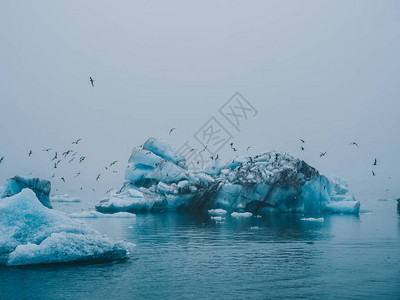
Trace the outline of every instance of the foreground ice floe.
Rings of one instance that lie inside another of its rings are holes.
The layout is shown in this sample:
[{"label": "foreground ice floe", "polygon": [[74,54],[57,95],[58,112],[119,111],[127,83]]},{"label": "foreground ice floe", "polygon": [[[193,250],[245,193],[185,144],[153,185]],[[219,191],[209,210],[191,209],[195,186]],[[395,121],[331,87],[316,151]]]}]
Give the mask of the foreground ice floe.
[{"label": "foreground ice floe", "polygon": [[102,200],[96,205],[96,209],[101,212],[116,212],[120,211],[131,212],[176,210],[193,211],[222,209],[230,213],[247,211],[256,214],[270,212],[301,212],[307,217],[320,215],[326,213],[358,213],[360,205],[349,191],[345,180],[338,178],[321,175],[317,170],[303,161],[288,154],[273,151],[250,157],[238,156],[224,163],[219,158],[201,172],[190,172],[186,165],[185,159],[173,148],[163,141],[151,138],[141,147],[134,148],[125,173],[125,182],[120,190]]},{"label": "foreground ice floe", "polygon": [[22,189],[27,188],[31,189],[36,195],[36,196],[43,205],[49,208],[52,208],[49,197],[51,189],[51,185],[50,181],[44,180],[38,178],[24,177],[20,176],[16,176],[11,178],[6,181],[6,184],[0,187],[0,198],[9,197],[18,194]]},{"label": "foreground ice floe", "polygon": [[43,206],[31,189],[25,189],[13,196],[0,199],[0,264],[15,265],[56,263],[66,263],[86,261],[124,259],[134,245],[126,242],[117,242],[101,234],[87,225],[77,222],[62,213]]},{"label": "foreground ice floe", "polygon": [[54,195],[50,196],[50,201],[53,202],[80,202],[81,200],[79,198],[71,196],[68,194],[61,194],[57,195]]},{"label": "foreground ice floe", "polygon": [[322,217],[320,218],[301,218],[302,221],[306,221],[317,222],[324,222],[324,218]]}]

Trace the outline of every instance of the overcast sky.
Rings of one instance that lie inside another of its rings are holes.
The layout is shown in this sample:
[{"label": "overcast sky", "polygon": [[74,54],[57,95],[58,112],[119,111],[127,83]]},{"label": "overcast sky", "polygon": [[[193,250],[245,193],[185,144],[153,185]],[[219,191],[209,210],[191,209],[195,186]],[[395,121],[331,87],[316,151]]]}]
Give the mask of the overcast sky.
[{"label": "overcast sky", "polygon": [[[353,192],[363,201],[363,197],[400,197],[400,137],[400,1],[111,1],[10,1],[0,3],[0,156],[6,156],[0,167],[0,183],[17,174],[49,178],[53,173],[52,154],[40,150],[51,146],[59,152],[72,148],[88,158],[84,163],[60,164],[52,184],[58,192],[83,193],[80,189],[97,189],[96,197],[101,197],[108,188],[121,186],[123,173],[132,148],[143,143],[150,136],[162,138],[178,147],[191,137],[213,115],[230,131],[239,154],[253,154],[274,149],[288,152],[305,160],[325,174],[334,174],[347,179]],[[237,90],[256,108],[258,114],[241,125],[239,133],[217,111]],[[226,160],[234,154],[228,145],[219,152]],[[104,167],[117,159],[116,169],[119,173],[106,172]],[[299,137],[305,140],[305,150],[301,151]],[[70,145],[77,138],[83,138],[79,145]],[[95,80],[95,87],[90,86],[89,75]],[[359,148],[347,145],[354,141],[359,144]],[[177,128],[170,137],[167,132],[173,127]],[[82,174],[76,179],[72,178],[79,169]],[[103,174],[101,180],[95,181],[98,172]],[[376,156],[379,166],[371,167]],[[320,159],[319,152],[326,152],[326,156]],[[64,184],[60,179],[62,175],[68,181]],[[28,158],[30,148],[34,154]],[[372,168],[377,175],[372,177]]]}]

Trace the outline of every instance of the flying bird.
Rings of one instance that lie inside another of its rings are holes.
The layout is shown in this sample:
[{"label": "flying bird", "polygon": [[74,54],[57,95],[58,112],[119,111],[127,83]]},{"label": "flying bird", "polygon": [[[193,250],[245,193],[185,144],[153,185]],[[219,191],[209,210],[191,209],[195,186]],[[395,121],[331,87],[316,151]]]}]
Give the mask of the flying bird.
[{"label": "flying bird", "polygon": [[108,194],[114,189],[112,188],[110,189],[105,193]]},{"label": "flying bird", "polygon": [[320,152],[320,157],[321,157],[325,156],[327,152]]},{"label": "flying bird", "polygon": [[77,157],[73,157],[69,160],[69,164],[70,163]]},{"label": "flying bird", "polygon": [[176,131],[176,128],[172,128],[169,132],[169,135],[171,135],[171,134],[175,129]]},{"label": "flying bird", "polygon": [[372,169],[372,175],[375,176],[376,176],[374,171]]},{"label": "flying bird", "polygon": [[115,161],[114,161],[109,165],[110,167],[114,165],[114,164],[118,162],[116,159]]},{"label": "flying bird", "polygon": [[71,143],[74,144],[78,144],[80,140],[81,141],[83,139],[79,139]]},{"label": "flying bird", "polygon": [[355,142],[353,142],[348,145],[354,145],[358,147],[360,146]]},{"label": "flying bird", "polygon": [[81,173],[81,171],[80,171],[76,173],[74,178],[77,178]]},{"label": "flying bird", "polygon": [[92,77],[90,77],[90,82],[92,86],[93,88],[94,86],[94,79],[93,81]]},{"label": "flying bird", "polygon": [[96,178],[96,181],[98,181],[101,175],[102,174],[98,174]]},{"label": "flying bird", "polygon": [[230,143],[231,148],[234,152],[238,150],[237,149],[233,147],[233,143]]},{"label": "flying bird", "polygon": [[51,148],[47,148],[45,149],[41,150],[47,152],[53,149]]},{"label": "flying bird", "polygon": [[64,177],[61,177],[61,179],[65,184],[65,181]]},{"label": "flying bird", "polygon": [[113,173],[118,173],[118,171],[114,170]]},{"label": "flying bird", "polygon": [[301,150],[304,151],[304,147],[301,147]]},{"label": "flying bird", "polygon": [[83,162],[84,161],[86,157],[85,156],[81,156],[83,157],[80,157],[79,163]]},{"label": "flying bird", "polygon": [[51,161],[52,161],[58,158],[57,153],[56,151],[55,154],[55,155]]},{"label": "flying bird", "polygon": [[0,158],[0,165],[2,163],[5,157],[4,156]]},{"label": "flying bird", "polygon": [[63,151],[62,156],[64,156],[66,159],[66,156],[70,153],[74,151],[72,150],[68,150],[64,152]]},{"label": "flying bird", "polygon": [[373,165],[374,166],[378,165],[377,164],[377,159],[375,158]]},{"label": "flying bird", "polygon": [[53,173],[53,176],[52,174],[51,179],[55,177],[55,173]]},{"label": "flying bird", "polygon": [[303,143],[304,143],[306,142],[302,139],[299,140]]},{"label": "flying bird", "polygon": [[33,152],[32,151],[31,149],[28,154],[29,158],[31,156]]},{"label": "flying bird", "polygon": [[199,152],[200,153],[204,152],[207,148],[207,145],[203,148],[204,149]]},{"label": "flying bird", "polygon": [[247,151],[251,148],[253,147],[249,146],[248,146],[246,151]]}]

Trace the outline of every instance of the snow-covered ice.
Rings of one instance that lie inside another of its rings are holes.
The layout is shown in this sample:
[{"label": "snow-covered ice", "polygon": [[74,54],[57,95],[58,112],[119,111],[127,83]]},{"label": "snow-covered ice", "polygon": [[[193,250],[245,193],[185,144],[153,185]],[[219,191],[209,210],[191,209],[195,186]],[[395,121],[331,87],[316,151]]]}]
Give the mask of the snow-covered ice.
[{"label": "snow-covered ice", "polygon": [[117,242],[101,234],[87,225],[77,222],[60,212],[48,208],[43,205],[32,190],[24,189],[14,196],[0,199],[0,264],[13,265],[64,263],[99,260],[109,260],[126,258],[128,253],[135,245],[125,242]]},{"label": "snow-covered ice", "polygon": [[211,216],[211,220],[217,221],[221,221],[225,219],[225,217],[219,216]]},{"label": "snow-covered ice", "polygon": [[224,163],[219,159],[215,160],[201,172],[190,172],[186,165],[185,159],[172,147],[163,141],[151,138],[143,146],[134,148],[125,173],[125,181],[121,189],[108,197],[101,200],[96,206],[97,211],[107,212],[130,211],[128,212],[173,210],[180,211],[192,211],[222,209],[230,213],[237,211],[247,211],[256,215],[272,212],[290,212],[303,213],[308,216],[313,217],[326,213],[348,213],[355,214],[359,212],[360,204],[348,190],[347,182],[341,178],[324,176],[305,162],[286,153],[273,151],[254,156],[237,156]]}]

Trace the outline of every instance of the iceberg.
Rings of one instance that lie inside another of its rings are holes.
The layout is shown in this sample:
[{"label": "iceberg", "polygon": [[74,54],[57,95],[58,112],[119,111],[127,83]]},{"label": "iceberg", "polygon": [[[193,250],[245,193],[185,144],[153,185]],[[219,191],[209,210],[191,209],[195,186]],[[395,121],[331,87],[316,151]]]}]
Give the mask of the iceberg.
[{"label": "iceberg", "polygon": [[81,200],[79,198],[71,196],[68,194],[62,194],[58,195],[54,195],[50,196],[50,202],[65,202],[69,203],[74,202],[80,202]]},{"label": "iceberg", "polygon": [[237,156],[224,163],[218,158],[201,172],[191,172],[187,167],[185,159],[171,146],[164,142],[151,137],[143,146],[134,148],[130,157],[125,174],[125,181],[120,189],[96,204],[96,210],[103,212],[148,212],[173,210],[177,211],[211,211],[221,209],[231,214],[235,212],[239,213],[248,212],[254,215],[271,212],[286,212],[303,213],[305,217],[319,217],[326,213],[344,213],[355,214],[359,212],[360,204],[349,191],[347,182],[341,178],[322,175],[314,168],[303,161],[285,153],[274,151],[267,152],[254,156]]},{"label": "iceberg", "polygon": [[44,206],[33,191],[29,189],[23,189],[18,194],[0,199],[0,265],[18,265],[62,263],[103,260],[117,260],[126,258],[133,245],[125,242],[117,242],[101,234],[87,225],[75,221],[62,213]]},{"label": "iceberg", "polygon": [[26,177],[18,176],[13,177],[7,180],[6,184],[0,187],[0,198],[10,197],[19,193],[25,188],[28,188],[34,192],[41,203],[48,208],[52,208],[49,197],[51,188],[51,184],[50,181],[44,180],[37,178]]}]

